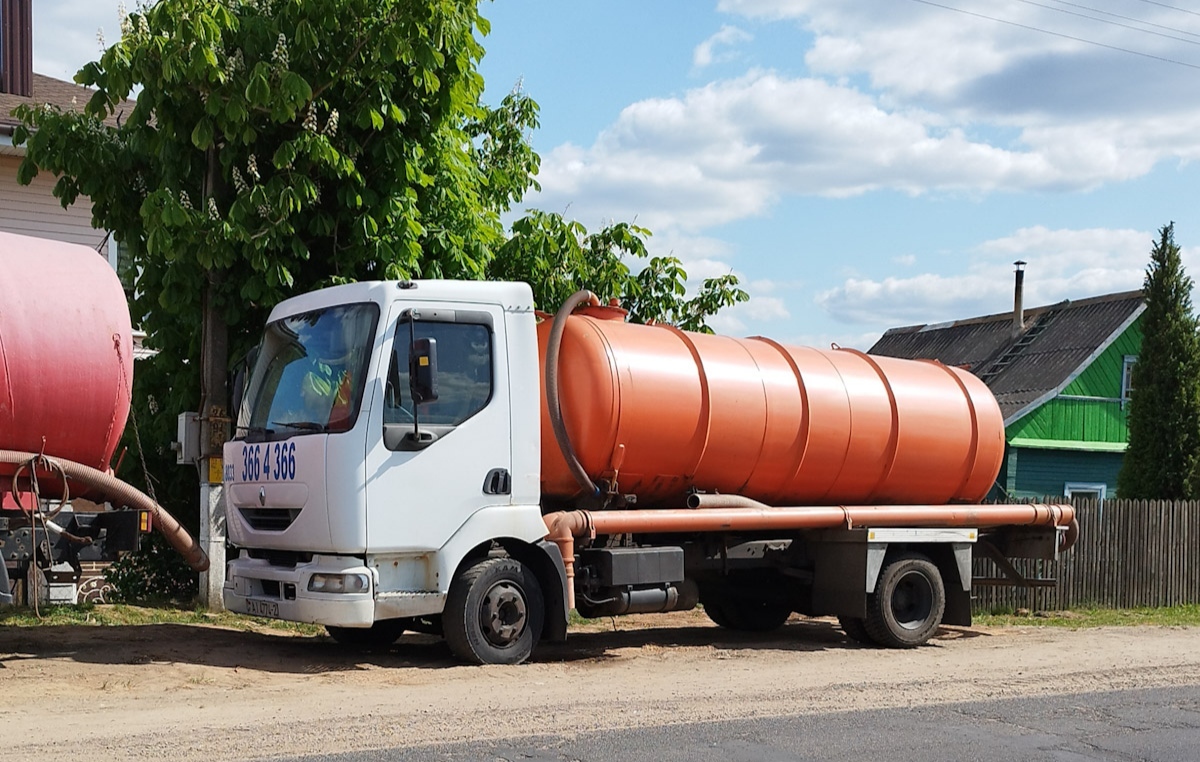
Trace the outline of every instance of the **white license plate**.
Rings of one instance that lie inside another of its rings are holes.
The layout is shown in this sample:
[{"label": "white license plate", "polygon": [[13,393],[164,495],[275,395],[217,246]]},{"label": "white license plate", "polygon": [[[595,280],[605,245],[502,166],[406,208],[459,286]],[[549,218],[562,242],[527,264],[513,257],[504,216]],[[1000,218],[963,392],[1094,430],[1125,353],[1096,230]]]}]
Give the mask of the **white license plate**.
[{"label": "white license plate", "polygon": [[246,605],[248,614],[256,616],[274,618],[279,618],[279,603],[276,601],[271,601],[248,599]]}]

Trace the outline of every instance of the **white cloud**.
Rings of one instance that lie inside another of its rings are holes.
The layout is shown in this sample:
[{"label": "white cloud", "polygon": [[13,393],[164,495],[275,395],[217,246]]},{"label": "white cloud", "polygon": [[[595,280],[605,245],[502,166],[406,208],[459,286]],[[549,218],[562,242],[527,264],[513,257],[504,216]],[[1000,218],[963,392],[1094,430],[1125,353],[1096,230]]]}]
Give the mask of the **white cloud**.
[{"label": "white cloud", "polygon": [[[1115,114],[1130,111],[1130,95],[1156,86],[1159,79],[1194,90],[1195,64],[1193,25],[1175,9],[1151,3],[1119,10],[1134,23],[1105,23],[1104,8],[1087,14],[1041,3],[996,3],[985,0],[961,0],[948,7],[915,3],[880,3],[875,0],[720,0],[721,11],[761,21],[790,20],[816,37],[804,60],[815,74],[826,76],[866,73],[873,88],[907,99],[927,99],[970,109],[979,107],[978,97],[993,88],[1003,90],[1009,107],[993,113],[1014,113],[1013,104],[1033,104],[1041,93],[1055,96],[1041,107],[1053,111],[1055,99],[1068,102],[1073,111],[1082,97]],[[1020,76],[1024,87],[1016,90],[1012,75]],[[1128,71],[1124,81],[1110,66]],[[1182,61],[1183,67],[1162,59]]]},{"label": "white cloud", "polygon": [[[1118,47],[1130,46],[1130,30],[1091,23],[1031,5],[955,4],[967,11],[1004,16],[1010,25],[914,3],[880,3],[875,0],[722,0],[719,9],[757,20],[792,20],[814,36],[805,58],[809,77],[755,69],[739,77],[715,81],[675,96],[633,102],[588,148],[567,143],[544,155],[541,203],[553,209],[568,203],[621,217],[638,215],[656,230],[675,227],[690,232],[765,214],[785,194],[843,198],[885,189],[911,194],[944,193],[977,196],[1000,191],[1080,192],[1146,175],[1160,162],[1200,160],[1200,81],[1191,70],[1012,25],[1021,24]],[[1163,57],[1195,57],[1186,46],[1156,37],[1135,34],[1138,50]],[[697,64],[713,61],[715,43],[738,28],[727,26],[695,50]],[[1137,13],[1147,21],[1168,21],[1165,9],[1148,6]]]},{"label": "white cloud", "polygon": [[722,62],[732,60],[735,55],[733,51],[725,49],[753,40],[753,35],[737,27],[729,25],[723,25],[720,30],[698,45],[693,52],[693,65],[698,69],[706,68],[715,62]]},{"label": "white cloud", "polygon": [[744,288],[751,297],[749,301],[724,309],[708,320],[709,325],[719,334],[732,335],[744,335],[751,331],[771,332],[767,326],[788,320],[791,316],[784,299],[758,292],[752,284],[744,284]]},{"label": "white cloud", "polygon": [[907,267],[910,267],[916,264],[917,259],[915,255],[909,254],[897,255],[893,257],[891,261],[896,264]]},{"label": "white cloud", "polygon": [[817,79],[785,77],[770,71],[753,71],[740,78],[714,82],[676,97],[649,99],[632,104],[587,149],[566,143],[545,154],[540,177],[543,192],[530,203],[556,209],[571,204],[580,216],[638,217],[655,230],[677,227],[689,232],[767,213],[773,202],[784,194],[848,197],[884,188],[909,193],[1091,189],[1105,182],[1139,176],[1164,156],[1200,157],[1200,112],[1152,130],[1127,122],[1082,122],[1026,130],[1015,146],[1001,146],[971,138],[963,128],[942,126],[943,118],[920,110],[888,109],[874,96]]},{"label": "white cloud", "polygon": [[[971,255],[965,272],[948,275],[925,273],[912,276],[877,279],[852,278],[817,295],[816,303],[840,321],[886,327],[937,322],[1003,312],[1012,308],[1014,260],[1027,261],[1024,304],[1033,306],[1139,288],[1154,236],[1144,231],[1096,229],[1078,230],[1051,230],[1041,226],[1018,230],[1014,235],[982,243]],[[1188,255],[1200,258],[1200,251]]]}]

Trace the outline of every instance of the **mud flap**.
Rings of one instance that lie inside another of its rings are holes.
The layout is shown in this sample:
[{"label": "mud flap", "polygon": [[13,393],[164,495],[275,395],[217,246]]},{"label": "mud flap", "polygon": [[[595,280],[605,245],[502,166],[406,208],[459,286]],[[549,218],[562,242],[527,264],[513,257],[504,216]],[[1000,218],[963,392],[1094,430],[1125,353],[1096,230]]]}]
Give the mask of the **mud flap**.
[{"label": "mud flap", "polygon": [[569,610],[567,580],[561,552],[556,544],[542,539],[536,545],[514,544],[504,546],[510,556],[531,568],[542,587],[545,611],[542,639],[558,642],[566,641]]},{"label": "mud flap", "polygon": [[6,565],[0,561],[0,605],[11,605],[13,602],[13,597],[11,592],[12,586],[8,574]]}]

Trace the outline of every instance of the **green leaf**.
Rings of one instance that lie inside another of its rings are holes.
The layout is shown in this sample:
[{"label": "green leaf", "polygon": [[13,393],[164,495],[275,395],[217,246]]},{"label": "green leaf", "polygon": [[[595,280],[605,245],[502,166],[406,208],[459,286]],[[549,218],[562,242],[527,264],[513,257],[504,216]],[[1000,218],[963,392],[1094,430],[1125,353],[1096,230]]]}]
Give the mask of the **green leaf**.
[{"label": "green leaf", "polygon": [[267,71],[264,65],[260,63],[256,67],[245,89],[246,100],[253,106],[260,107],[266,106],[270,102],[271,92],[270,84],[266,75]]},{"label": "green leaf", "polygon": [[202,119],[195,126],[191,134],[191,141],[194,146],[201,150],[206,150],[212,146],[213,140],[212,123],[207,119]]},{"label": "green leaf", "polygon": [[312,26],[307,19],[301,19],[296,25],[293,35],[294,44],[294,48],[309,54],[314,54],[318,52],[320,45],[317,35]]},{"label": "green leaf", "polygon": [[225,106],[225,116],[228,121],[235,124],[240,123],[246,119],[247,113],[245,106],[241,100],[232,97]]},{"label": "green leaf", "polygon": [[290,97],[294,103],[301,104],[306,103],[312,99],[313,93],[312,89],[308,82],[298,74],[289,71],[283,78],[282,84],[282,88]]},{"label": "green leaf", "polygon": [[272,160],[273,165],[278,169],[283,169],[292,165],[297,155],[295,141],[289,141],[280,144],[275,153]]}]

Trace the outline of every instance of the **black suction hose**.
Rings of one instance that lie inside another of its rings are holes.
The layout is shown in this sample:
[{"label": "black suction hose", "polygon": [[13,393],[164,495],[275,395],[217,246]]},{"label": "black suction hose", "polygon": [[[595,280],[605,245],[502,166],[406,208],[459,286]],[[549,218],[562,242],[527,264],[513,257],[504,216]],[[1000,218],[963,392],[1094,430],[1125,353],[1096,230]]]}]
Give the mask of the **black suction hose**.
[{"label": "black suction hose", "polygon": [[558,370],[560,346],[567,319],[578,307],[587,304],[598,307],[600,301],[591,291],[580,290],[566,300],[555,315],[548,341],[545,371],[545,381],[547,404],[551,425],[561,452],[571,472],[580,486],[591,496],[596,497],[600,496],[600,491],[582,466],[574,452],[562,416],[559,389],[559,374]]}]

